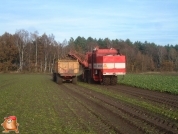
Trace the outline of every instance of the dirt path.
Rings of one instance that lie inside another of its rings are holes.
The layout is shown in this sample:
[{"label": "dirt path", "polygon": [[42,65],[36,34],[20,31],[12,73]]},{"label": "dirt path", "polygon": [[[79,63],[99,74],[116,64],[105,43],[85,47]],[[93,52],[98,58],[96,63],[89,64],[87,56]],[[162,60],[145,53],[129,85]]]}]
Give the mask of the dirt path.
[{"label": "dirt path", "polygon": [[[66,83],[61,85],[64,92],[74,99],[80,106],[77,108],[85,111],[81,112],[75,112],[75,114],[83,120],[85,125],[89,122],[101,122],[92,126],[92,128],[98,133],[107,133],[112,130],[116,133],[138,133],[136,134],[143,133],[177,133],[178,129],[177,122],[172,120],[168,120],[168,119],[158,114],[152,113],[149,111],[136,105],[132,105],[117,99],[101,93],[94,91],[90,89],[81,87],[81,86]],[[103,90],[109,90],[117,94],[123,92],[131,97],[140,99],[140,98],[150,102],[150,101],[156,103],[160,104],[164,104],[168,106],[177,110],[177,96],[170,95],[144,90],[123,86],[107,86],[109,87],[95,86],[98,87],[103,88]],[[94,118],[88,118],[88,112]],[[159,99],[156,102],[156,96]]]}]

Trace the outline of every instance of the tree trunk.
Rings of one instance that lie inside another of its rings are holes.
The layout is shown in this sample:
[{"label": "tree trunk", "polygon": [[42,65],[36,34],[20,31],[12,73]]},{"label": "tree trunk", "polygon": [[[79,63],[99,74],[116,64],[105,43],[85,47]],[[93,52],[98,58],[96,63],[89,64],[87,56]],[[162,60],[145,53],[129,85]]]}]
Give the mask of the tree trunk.
[{"label": "tree trunk", "polygon": [[44,68],[44,72],[46,72],[47,68],[47,55],[45,55],[45,59]]},{"label": "tree trunk", "polygon": [[38,63],[37,58],[38,58],[37,55],[38,54],[37,51],[37,42],[35,40],[36,44],[35,42],[36,46],[36,51],[35,64],[35,72],[37,72],[37,61]]},{"label": "tree trunk", "polygon": [[42,60],[41,62],[41,73],[42,71]]}]

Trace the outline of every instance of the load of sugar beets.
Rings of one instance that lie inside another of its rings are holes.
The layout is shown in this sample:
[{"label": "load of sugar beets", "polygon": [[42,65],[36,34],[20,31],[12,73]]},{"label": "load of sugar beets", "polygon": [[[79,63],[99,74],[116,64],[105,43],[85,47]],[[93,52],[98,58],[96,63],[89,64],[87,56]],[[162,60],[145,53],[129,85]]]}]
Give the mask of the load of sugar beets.
[{"label": "load of sugar beets", "polygon": [[64,81],[68,81],[74,83],[74,85],[77,81],[77,76],[79,73],[79,68],[81,64],[82,69],[81,80],[88,83],[97,82],[104,85],[116,85],[117,83],[117,76],[120,75],[125,75],[126,73],[126,60],[125,56],[120,54],[119,50],[113,48],[103,49],[99,49],[97,46],[92,52],[88,52],[84,55],[81,54],[75,51],[70,51],[67,56],[71,57],[71,59],[65,60],[57,60],[53,68],[53,80],[59,84],[63,83]]}]

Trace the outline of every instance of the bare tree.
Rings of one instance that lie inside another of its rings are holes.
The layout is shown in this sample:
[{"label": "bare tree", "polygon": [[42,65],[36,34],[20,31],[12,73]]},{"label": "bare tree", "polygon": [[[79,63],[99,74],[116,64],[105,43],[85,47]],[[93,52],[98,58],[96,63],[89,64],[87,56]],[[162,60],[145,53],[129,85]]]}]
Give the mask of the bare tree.
[{"label": "bare tree", "polygon": [[[25,49],[25,56],[24,60],[25,58],[28,59],[28,64],[26,64],[27,66],[29,71],[31,71],[31,57],[32,53],[31,55],[32,51],[32,43],[30,43],[32,42],[28,43]],[[27,60],[26,59],[26,61],[27,61]]]},{"label": "bare tree", "polygon": [[31,33],[31,39],[35,44],[35,72],[37,72],[37,71],[38,67],[37,69],[38,61],[38,44],[37,40],[38,36],[38,31],[33,32],[35,33]]},{"label": "bare tree", "polygon": [[42,39],[42,43],[44,48],[44,72],[46,72],[47,68],[48,63],[47,65],[48,61],[49,56],[48,58],[49,54],[49,49],[50,47],[49,46],[51,42],[50,43],[50,38],[45,34],[43,34],[41,38]]},{"label": "bare tree", "polygon": [[60,46],[61,52],[61,57],[64,58],[66,57],[66,52],[67,54],[66,49],[64,49],[68,44],[67,40],[65,39]]},{"label": "bare tree", "polygon": [[[49,43],[50,41],[49,47],[50,51],[49,49],[50,54],[49,55],[49,59],[48,66],[49,72],[53,72],[52,71],[53,62],[52,62],[55,57],[56,54],[54,50],[53,52],[53,49],[55,45],[55,38],[53,34],[49,35]],[[53,56],[53,60],[52,58]]]},{"label": "bare tree", "polygon": [[25,47],[29,41],[29,35],[28,31],[21,29],[23,30],[17,30],[15,34],[15,44],[17,45],[19,53],[19,59],[20,65],[18,71],[23,71],[24,61],[24,53]]},{"label": "bare tree", "polygon": [[176,58],[176,54],[177,54],[175,49],[174,48],[170,48],[168,55],[169,55],[168,58],[169,56],[169,60],[175,62]]},{"label": "bare tree", "polygon": [[44,71],[45,73],[48,69],[48,72],[52,72],[52,68],[54,64],[55,60],[57,56],[58,48],[58,44],[55,40],[55,38],[53,34],[52,34],[48,36],[44,35],[42,37],[42,43],[44,47],[43,50],[44,48]]},{"label": "bare tree", "polygon": [[53,47],[52,53],[53,53],[52,63],[50,72],[52,72],[52,67],[54,66],[56,57],[57,55],[57,48],[56,50],[57,46],[57,42],[54,42]]},{"label": "bare tree", "polygon": [[159,65],[161,65],[164,59],[165,54],[166,56],[166,51],[165,47],[161,46],[158,46],[157,50],[158,48],[158,59],[159,63],[158,61]]}]

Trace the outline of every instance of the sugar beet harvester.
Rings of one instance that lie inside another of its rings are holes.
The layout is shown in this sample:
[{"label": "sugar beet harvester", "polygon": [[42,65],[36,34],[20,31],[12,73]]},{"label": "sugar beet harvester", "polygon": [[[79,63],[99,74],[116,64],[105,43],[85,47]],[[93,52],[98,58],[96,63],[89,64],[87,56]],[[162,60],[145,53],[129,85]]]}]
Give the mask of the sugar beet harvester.
[{"label": "sugar beet harvester", "polygon": [[77,75],[79,72],[79,62],[76,60],[58,60],[55,63],[54,67],[53,65],[53,81],[58,82],[56,83],[60,84],[64,81],[69,81],[75,84],[77,81]]},{"label": "sugar beet harvester", "polygon": [[78,60],[83,67],[83,73],[82,77],[83,81],[90,83],[93,81],[100,82],[101,84],[108,85],[113,85],[117,84],[117,76],[120,75],[125,75],[126,73],[126,60],[125,56],[120,54],[119,51],[119,50],[113,48],[107,49],[100,49],[97,47],[91,52],[87,52],[85,56],[80,56],[82,55],[74,51],[70,51],[68,55]]}]

